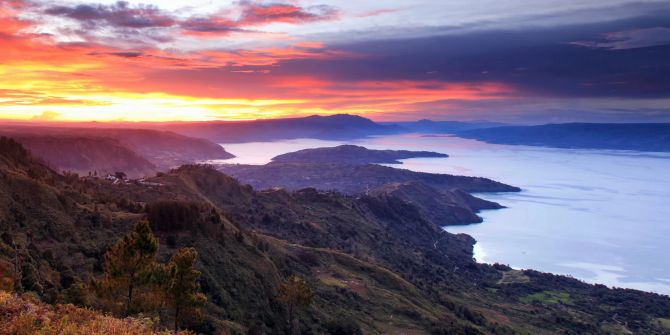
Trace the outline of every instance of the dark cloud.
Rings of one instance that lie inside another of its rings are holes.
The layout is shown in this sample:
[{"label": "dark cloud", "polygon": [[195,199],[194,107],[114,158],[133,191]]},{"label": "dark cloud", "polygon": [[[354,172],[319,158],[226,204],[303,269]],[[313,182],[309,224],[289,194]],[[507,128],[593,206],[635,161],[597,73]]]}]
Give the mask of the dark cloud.
[{"label": "dark cloud", "polygon": [[199,33],[228,33],[242,30],[237,26],[237,22],[232,20],[214,17],[195,17],[182,21],[180,24],[181,28],[187,31]]},{"label": "dark cloud", "polygon": [[570,25],[546,28],[531,27],[523,29],[476,31],[438,36],[402,39],[392,39],[335,45],[330,45],[346,52],[363,56],[337,59],[304,59],[283,61],[272,71],[277,76],[301,73],[335,81],[418,80],[452,82],[497,82],[509,85],[529,94],[546,96],[599,97],[670,97],[670,45],[657,39],[652,43],[640,43],[630,38],[631,34],[619,34],[628,38],[615,41],[618,47],[598,48],[577,46],[573,42],[595,40],[614,33],[634,31],[643,32],[667,30],[670,25],[670,14],[664,11],[646,16],[595,24]]},{"label": "dark cloud", "polygon": [[180,27],[186,31],[194,33],[223,35],[233,32],[240,32],[249,31],[244,28],[266,25],[276,23],[299,24],[320,21],[331,20],[337,18],[338,14],[337,10],[332,7],[324,5],[313,6],[305,8],[294,4],[283,3],[261,4],[250,1],[243,1],[238,4],[241,14],[239,18],[233,19],[219,15],[215,15],[204,17],[193,17],[185,20],[179,23]]},{"label": "dark cloud", "polygon": [[651,28],[637,29],[608,33],[604,34],[603,39],[598,41],[577,41],[571,43],[574,45],[593,48],[602,48],[615,50],[641,48],[666,45],[670,44],[670,28],[666,27],[653,27]]},{"label": "dark cloud", "polygon": [[169,15],[162,12],[158,7],[151,5],[141,5],[133,6],[124,1],[120,1],[112,5],[90,4],[81,4],[74,6],[56,6],[45,9],[45,13],[55,16],[64,16],[78,21],[90,26],[95,26],[102,25],[125,28],[140,28],[163,27],[169,27],[175,25],[175,20]]},{"label": "dark cloud", "polygon": [[102,27],[118,28],[127,30],[134,29],[132,33],[141,33],[136,29],[153,28],[167,28],[177,26],[188,32],[199,33],[225,33],[246,31],[244,27],[260,26],[275,23],[299,24],[334,19],[338,17],[338,12],[335,8],[325,5],[302,7],[293,3],[282,3],[262,4],[251,1],[241,1],[236,5],[241,12],[240,18],[230,18],[220,14],[179,19],[170,13],[160,10],[157,6],[149,5],[132,5],[122,0],[111,5],[93,4],[82,4],[71,6],[62,5],[49,7],[44,10],[45,14],[69,18],[79,22],[88,29]]},{"label": "dark cloud", "polygon": [[143,56],[143,52],[113,52],[109,54],[111,55],[127,58],[135,58]]}]

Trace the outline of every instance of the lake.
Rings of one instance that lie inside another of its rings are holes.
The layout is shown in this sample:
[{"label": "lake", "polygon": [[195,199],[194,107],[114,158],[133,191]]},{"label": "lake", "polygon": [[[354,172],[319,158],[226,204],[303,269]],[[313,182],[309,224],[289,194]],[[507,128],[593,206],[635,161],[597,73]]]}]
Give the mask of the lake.
[{"label": "lake", "polygon": [[[399,135],[370,138],[346,142],[375,149],[429,150],[450,154],[449,158],[404,159],[403,165],[389,165],[417,171],[486,177],[522,188],[521,193],[481,194],[477,195],[500,203],[508,208],[479,213],[485,220],[480,224],[446,227],[448,232],[469,234],[478,241],[475,247],[475,257],[479,262],[508,264],[515,268],[529,268],[542,271],[569,275],[589,282],[670,294],[670,249],[667,244],[670,240],[670,154],[599,150],[563,149],[488,144],[476,141],[441,135]],[[307,139],[257,143],[221,144],[238,158],[225,161],[229,163],[264,164],[278,154],[309,148],[340,145],[345,142]]]}]

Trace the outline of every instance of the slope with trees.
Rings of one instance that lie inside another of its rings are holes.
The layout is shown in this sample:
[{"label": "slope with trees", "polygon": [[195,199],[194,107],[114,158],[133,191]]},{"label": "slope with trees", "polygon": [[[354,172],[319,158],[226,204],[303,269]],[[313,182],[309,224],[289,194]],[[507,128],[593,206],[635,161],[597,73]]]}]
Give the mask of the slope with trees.
[{"label": "slope with trees", "polygon": [[[159,245],[154,261],[165,266],[176,255],[185,254],[178,271],[157,272],[153,284],[142,287],[143,295],[155,284],[156,295],[165,297],[155,313],[163,327],[174,328],[174,315],[178,315],[178,326],[201,333],[262,334],[288,334],[295,328],[303,334],[336,334],[344,330],[355,333],[380,334],[399,332],[422,334],[544,334],[628,332],[651,334],[667,333],[663,321],[670,317],[670,298],[661,295],[587,284],[574,279],[527,270],[522,272],[502,265],[476,264],[472,259],[472,237],[449,234],[423,217],[418,207],[392,196],[351,196],[308,189],[291,192],[280,190],[256,191],[209,167],[185,166],[148,180],[152,184],[126,183],[116,184],[103,180],[58,174],[28,155],[15,141],[0,141],[0,179],[0,217],[1,223],[0,264],[16,282],[15,291],[34,294],[47,304],[70,303],[104,309],[86,283],[89,277],[105,280],[104,255],[141,220],[165,217],[159,214],[147,217],[145,206],[160,211],[171,206],[154,204],[183,202],[186,207],[196,206],[194,212],[166,226],[156,222],[150,222]],[[294,328],[289,327],[288,306],[281,298],[281,284],[293,275],[303,278],[314,294],[308,307],[294,309]],[[177,300],[180,306],[200,307],[197,286],[208,299],[202,306],[202,318],[191,318],[198,313],[174,313]],[[185,288],[179,298],[165,289],[165,273],[185,273],[174,287]],[[177,251],[192,247],[198,252],[196,262],[191,251]],[[132,304],[138,306],[141,298],[133,293]],[[192,280],[198,271],[201,279]]]}]

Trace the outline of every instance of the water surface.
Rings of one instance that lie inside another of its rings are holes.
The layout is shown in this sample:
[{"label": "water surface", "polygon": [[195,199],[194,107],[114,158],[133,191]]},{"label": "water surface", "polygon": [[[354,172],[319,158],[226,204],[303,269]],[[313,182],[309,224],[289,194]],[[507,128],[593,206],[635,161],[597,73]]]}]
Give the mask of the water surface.
[{"label": "water surface", "polygon": [[[514,268],[530,268],[543,271],[570,275],[586,281],[670,294],[670,267],[668,241],[670,235],[670,154],[598,150],[540,148],[523,146],[495,145],[447,136],[398,135],[372,138],[348,142],[376,149],[430,150],[450,154],[450,158],[426,158],[405,160],[399,167],[417,171],[486,177],[523,188],[521,193],[482,194],[478,196],[501,203],[509,208],[482,212],[484,223],[446,228],[449,232],[469,234],[476,239],[475,256],[479,262],[510,264]],[[301,149],[339,145],[345,142],[299,139],[266,143],[223,144],[226,149],[239,157],[226,162],[253,164],[265,164],[276,155]]]}]

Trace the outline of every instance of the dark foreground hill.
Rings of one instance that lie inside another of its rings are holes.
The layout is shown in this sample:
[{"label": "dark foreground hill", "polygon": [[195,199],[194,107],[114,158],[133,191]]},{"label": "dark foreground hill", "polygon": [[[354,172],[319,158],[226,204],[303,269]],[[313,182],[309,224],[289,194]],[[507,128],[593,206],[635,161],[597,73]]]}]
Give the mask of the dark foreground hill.
[{"label": "dark foreground hill", "polygon": [[491,143],[569,148],[630,150],[658,152],[670,152],[670,123],[614,124],[582,123],[569,123],[567,124],[551,124],[535,126],[510,126],[470,130],[457,132],[457,136],[480,140]]},{"label": "dark foreground hill", "polygon": [[610,289],[600,285],[589,285],[570,278],[531,271],[517,271],[505,266],[476,264],[472,259],[473,239],[466,235],[452,235],[425,219],[416,207],[390,194],[351,196],[307,189],[291,192],[279,190],[258,192],[207,166],[185,166],[143,182],[111,183],[102,179],[59,175],[30,156],[24,148],[6,138],[0,141],[0,268],[11,269],[17,263],[19,271],[10,273],[17,281],[17,289],[37,295],[45,303],[69,302],[100,308],[82,289],[88,277],[100,277],[102,254],[139,219],[148,216],[161,244],[158,258],[165,259],[178,247],[193,246],[199,253],[200,284],[208,299],[202,322],[192,322],[190,328],[204,334],[287,334],[286,307],[277,297],[278,284],[292,274],[303,276],[316,294],[311,305],[298,313],[301,332],[307,334],[356,334],[625,334],[664,334],[670,314],[670,297],[632,290]]}]

